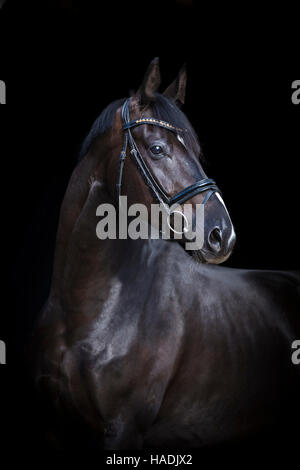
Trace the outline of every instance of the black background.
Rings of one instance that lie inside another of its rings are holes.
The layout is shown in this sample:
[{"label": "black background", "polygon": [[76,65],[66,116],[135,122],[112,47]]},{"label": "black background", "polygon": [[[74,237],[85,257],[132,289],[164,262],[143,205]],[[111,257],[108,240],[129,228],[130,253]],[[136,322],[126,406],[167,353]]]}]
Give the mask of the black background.
[{"label": "black background", "polygon": [[213,27],[204,34],[205,16],[190,2],[113,2],[93,8],[86,2],[73,2],[74,8],[50,8],[50,2],[44,4],[8,1],[0,12],[0,79],[7,83],[7,105],[0,107],[1,129],[1,191],[3,300],[0,322],[0,338],[7,343],[7,366],[1,366],[1,418],[7,416],[5,433],[16,447],[36,448],[39,433],[31,413],[32,399],[22,360],[23,350],[34,320],[46,297],[49,289],[59,207],[82,141],[95,119],[106,105],[115,99],[127,96],[130,90],[137,88],[150,61],[157,55],[160,59],[163,89],[174,79],[183,63],[187,62],[188,80],[185,111],[198,133],[206,160],[206,172],[218,182],[236,229],[238,240],[233,254],[226,264],[233,267],[268,269],[299,269],[299,177],[298,173],[300,106],[293,105],[291,99],[291,85],[296,76],[284,78],[280,67],[269,63],[265,50],[251,40],[242,44],[239,34],[229,40],[229,30],[219,31],[219,37]]}]

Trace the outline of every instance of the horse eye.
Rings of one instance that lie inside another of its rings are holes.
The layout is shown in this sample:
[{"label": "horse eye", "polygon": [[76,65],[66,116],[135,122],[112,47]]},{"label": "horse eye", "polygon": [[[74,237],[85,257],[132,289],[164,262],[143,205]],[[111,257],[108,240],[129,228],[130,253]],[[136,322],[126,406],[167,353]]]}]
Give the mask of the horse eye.
[{"label": "horse eye", "polygon": [[153,155],[159,155],[163,153],[163,148],[159,145],[154,145],[150,147],[150,151],[151,151]]}]

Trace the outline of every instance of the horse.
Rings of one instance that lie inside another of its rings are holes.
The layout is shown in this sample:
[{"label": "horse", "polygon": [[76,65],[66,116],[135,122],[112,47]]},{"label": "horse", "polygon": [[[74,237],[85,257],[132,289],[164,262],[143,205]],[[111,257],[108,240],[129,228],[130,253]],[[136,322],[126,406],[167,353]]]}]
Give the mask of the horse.
[{"label": "horse", "polygon": [[[237,269],[219,265],[228,259],[233,249],[236,237],[230,216],[215,182],[207,177],[202,167],[201,150],[195,131],[180,107],[184,104],[187,75],[185,66],[164,93],[159,93],[160,80],[159,61],[155,58],[150,64],[139,88],[129,99],[122,99],[109,104],[96,120],[82,146],[79,160],[71,177],[60,211],[51,290],[37,321],[33,338],[36,386],[57,414],[51,413],[55,445],[66,446],[67,434],[82,425],[88,432],[87,446],[92,442],[96,448],[108,450],[162,448],[205,448],[275,429],[287,429],[278,425],[297,409],[290,405],[299,392],[299,368],[291,362],[291,343],[300,336],[300,274],[296,272],[264,271]],[[100,240],[96,235],[97,206],[108,203],[118,209],[119,195],[127,196],[129,204],[141,203],[149,209],[154,202],[187,201],[192,205],[194,216],[197,205],[204,206],[203,246],[188,252],[181,240],[157,238],[153,239],[108,238]]]}]

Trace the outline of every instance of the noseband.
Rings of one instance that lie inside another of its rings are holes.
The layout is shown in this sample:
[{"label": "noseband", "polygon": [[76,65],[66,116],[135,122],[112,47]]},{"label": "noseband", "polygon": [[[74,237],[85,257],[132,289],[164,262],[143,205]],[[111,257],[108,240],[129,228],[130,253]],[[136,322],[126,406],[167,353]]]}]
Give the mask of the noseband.
[{"label": "noseband", "polygon": [[164,128],[176,134],[176,135],[184,130],[175,127],[167,122],[151,118],[140,118],[130,122],[130,98],[123,103],[121,114],[123,123],[124,141],[122,151],[120,157],[120,165],[119,178],[117,186],[118,201],[121,194],[121,190],[123,170],[126,156],[127,145],[129,145],[130,152],[146,183],[159,203],[170,206],[173,204],[182,204],[196,195],[203,192],[208,191],[206,196],[202,204],[206,204],[212,195],[216,192],[220,192],[214,180],[207,178],[202,179],[187,187],[170,198],[167,195],[155,179],[146,164],[131,134],[131,129],[140,125],[152,125]]}]

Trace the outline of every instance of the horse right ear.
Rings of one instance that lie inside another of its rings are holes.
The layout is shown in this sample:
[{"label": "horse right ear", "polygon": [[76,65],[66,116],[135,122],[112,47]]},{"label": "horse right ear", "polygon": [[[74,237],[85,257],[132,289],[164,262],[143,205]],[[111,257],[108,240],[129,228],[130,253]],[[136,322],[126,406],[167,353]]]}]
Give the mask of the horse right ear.
[{"label": "horse right ear", "polygon": [[147,70],[142,83],[135,96],[142,105],[146,105],[155,99],[155,95],[159,87],[161,80],[160,76],[159,63],[159,59],[156,57],[150,64]]},{"label": "horse right ear", "polygon": [[185,63],[182,68],[180,70],[178,76],[164,92],[163,95],[169,99],[175,102],[175,104],[179,107],[180,107],[184,104],[185,100],[185,95],[187,76],[186,67]]}]

